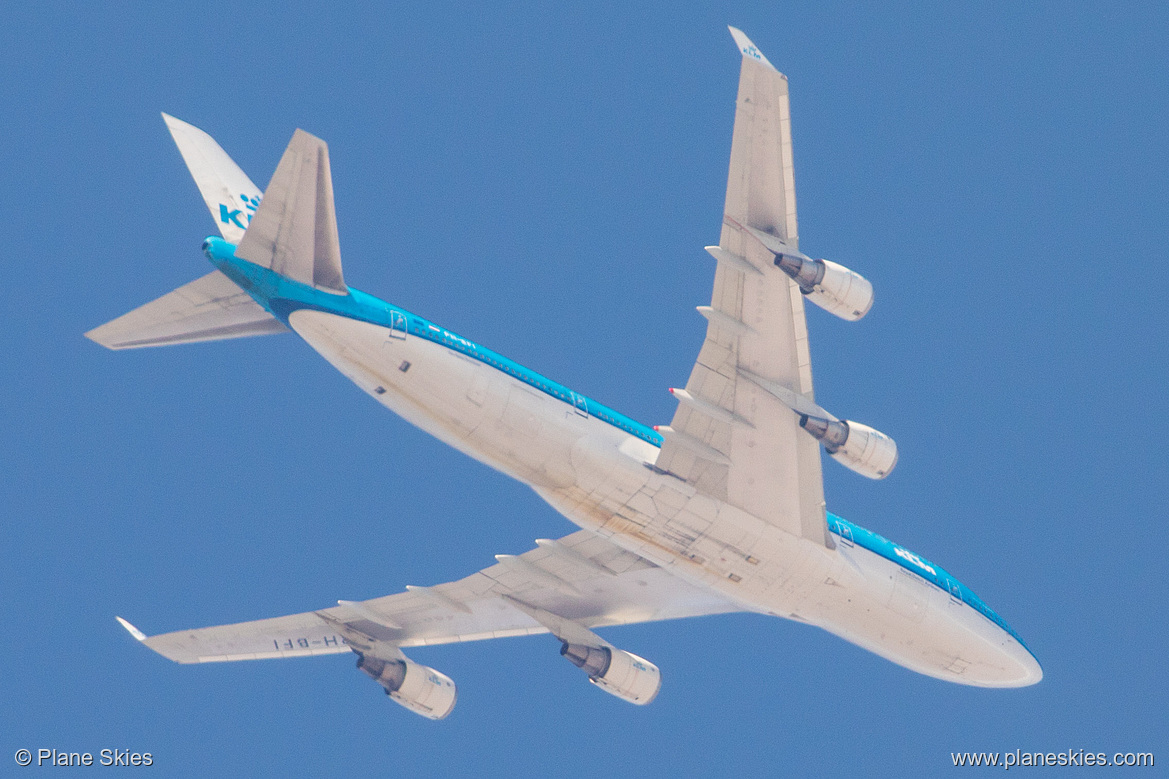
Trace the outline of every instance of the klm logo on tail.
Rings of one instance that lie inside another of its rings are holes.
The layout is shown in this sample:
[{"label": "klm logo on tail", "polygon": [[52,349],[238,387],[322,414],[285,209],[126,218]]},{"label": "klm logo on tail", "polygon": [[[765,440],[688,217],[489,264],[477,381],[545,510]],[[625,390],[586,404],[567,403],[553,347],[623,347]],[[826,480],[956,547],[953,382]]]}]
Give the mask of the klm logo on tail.
[{"label": "klm logo on tail", "polygon": [[[262,199],[258,197],[250,197],[242,192],[240,197],[244,204],[245,209],[229,209],[228,205],[220,203],[220,221],[225,224],[232,224],[241,229],[246,230]],[[244,222],[239,221],[242,215]]]}]

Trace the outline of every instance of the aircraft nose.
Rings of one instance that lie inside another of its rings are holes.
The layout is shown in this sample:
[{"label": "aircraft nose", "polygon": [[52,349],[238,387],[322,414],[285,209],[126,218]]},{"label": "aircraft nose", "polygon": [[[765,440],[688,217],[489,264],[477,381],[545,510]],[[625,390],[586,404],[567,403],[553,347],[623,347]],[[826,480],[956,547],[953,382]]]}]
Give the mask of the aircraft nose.
[{"label": "aircraft nose", "polygon": [[1041,681],[1044,675],[1043,670],[1039,662],[1026,648],[1013,639],[1003,650],[1010,657],[1009,670],[996,686],[1005,687],[1024,687],[1033,685]]},{"label": "aircraft nose", "polygon": [[1034,656],[1024,650],[1026,653],[1026,657],[1022,664],[1025,672],[1022,680],[1018,686],[1028,686],[1033,685],[1042,680],[1044,673],[1040,664]]}]

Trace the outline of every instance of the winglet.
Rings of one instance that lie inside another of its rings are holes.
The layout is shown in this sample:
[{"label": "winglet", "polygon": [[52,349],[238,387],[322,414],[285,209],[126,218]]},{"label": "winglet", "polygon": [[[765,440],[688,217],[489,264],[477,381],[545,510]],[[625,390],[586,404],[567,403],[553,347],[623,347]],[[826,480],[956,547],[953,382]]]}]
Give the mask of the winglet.
[{"label": "winglet", "polygon": [[116,619],[137,641],[141,642],[146,640],[147,636],[126,620],[116,615]]},{"label": "winglet", "polygon": [[753,59],[770,68],[776,70],[775,68],[762,53],[742,31],[732,26],[727,26],[744,58]]}]

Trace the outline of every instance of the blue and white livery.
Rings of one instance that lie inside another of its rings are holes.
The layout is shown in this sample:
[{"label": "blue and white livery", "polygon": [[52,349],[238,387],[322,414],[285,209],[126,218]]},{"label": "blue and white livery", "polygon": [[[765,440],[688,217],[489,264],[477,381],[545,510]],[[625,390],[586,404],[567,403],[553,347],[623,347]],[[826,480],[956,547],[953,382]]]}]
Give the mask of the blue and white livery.
[{"label": "blue and white livery", "polygon": [[741,31],[731,28],[742,62],[726,197],[719,243],[706,249],[717,261],[705,340],[686,385],[671,390],[679,404],[670,424],[651,428],[413,313],[347,286],[343,277],[326,143],[297,129],[263,195],[209,135],[172,117],[163,116],[221,232],[202,244],[213,272],[86,334],[113,350],[293,331],[367,394],[449,445],[524,483],[582,529],[561,539],[537,539],[535,548],[518,555],[496,555],[496,564],[456,581],[278,618],[148,636],[119,618],[135,639],[180,664],[350,653],[396,702],[424,716],[440,720],[452,711],[457,693],[451,679],[404,656],[403,648],[548,632],[560,640],[562,654],[604,690],[639,705],[654,699],[662,677],[654,664],[611,644],[594,631],[605,626],[740,611],[759,612],[815,625],[914,671],[958,684],[1014,688],[1039,682],[1043,670],[1015,632],[969,589],[933,562],[825,510],[820,446],[848,468],[873,479],[885,478],[897,463],[897,444],[876,429],[834,416],[814,402],[805,300],[851,322],[863,318],[873,303],[872,286],[864,277],[833,262],[808,257],[799,250],[787,81]]}]

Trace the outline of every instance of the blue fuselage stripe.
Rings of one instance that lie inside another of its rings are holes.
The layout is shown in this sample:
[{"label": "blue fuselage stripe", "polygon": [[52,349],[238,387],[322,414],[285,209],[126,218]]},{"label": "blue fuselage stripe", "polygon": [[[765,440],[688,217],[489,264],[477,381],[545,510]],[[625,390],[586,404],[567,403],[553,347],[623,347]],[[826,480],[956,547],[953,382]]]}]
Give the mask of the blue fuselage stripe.
[{"label": "blue fuselage stripe", "polygon": [[[501,355],[418,316],[351,287],[349,295],[332,294],[291,280],[265,268],[235,257],[235,245],[214,236],[204,241],[204,252],[213,264],[249,293],[256,301],[287,326],[291,312],[302,309],[317,310],[389,328],[397,326],[404,320],[408,333],[471,357],[569,405],[586,410],[588,414],[627,433],[658,447],[662,445],[662,436],[652,429],[594,400],[573,391]],[[828,527],[832,533],[896,564],[936,586],[968,605],[1005,631],[1026,648],[1025,644],[1014,630],[967,587],[939,567],[878,535],[828,512]]]},{"label": "blue fuselage stripe", "polygon": [[873,532],[828,512],[827,517],[829,530],[842,539],[839,543],[853,543],[898,565],[971,607],[1010,635],[1030,652],[1022,638],[995,612],[971,590],[942,568]]},{"label": "blue fuselage stripe", "polygon": [[480,361],[534,388],[651,444],[660,448],[663,438],[653,429],[539,374],[497,353],[414,314],[352,287],[348,296],[332,294],[290,280],[270,270],[234,257],[235,246],[221,239],[212,237],[205,242],[205,253],[217,267],[239,284],[271,313],[287,325],[289,314],[298,309],[314,309],[389,328],[393,326],[395,314],[404,321],[409,334],[435,343]]}]

